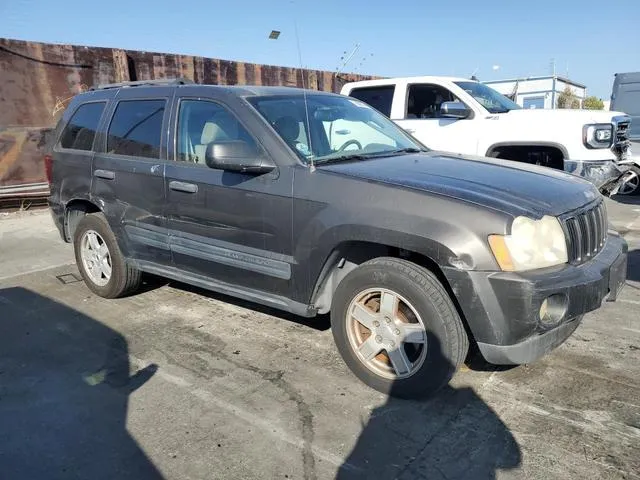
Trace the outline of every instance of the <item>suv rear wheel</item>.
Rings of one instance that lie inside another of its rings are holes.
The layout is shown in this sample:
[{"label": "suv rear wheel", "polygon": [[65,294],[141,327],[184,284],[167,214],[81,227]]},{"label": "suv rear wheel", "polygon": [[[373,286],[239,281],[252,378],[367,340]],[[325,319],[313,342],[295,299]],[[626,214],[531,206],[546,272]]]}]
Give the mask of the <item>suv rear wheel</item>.
[{"label": "suv rear wheel", "polygon": [[398,397],[410,398],[431,396],[448,382],[465,359],[468,349],[468,338],[456,309],[447,292],[432,272],[408,261],[394,258],[378,258],[365,263],[348,274],[340,284],[333,298],[331,313],[332,332],[338,349],[348,366],[364,383],[381,392]]},{"label": "suv rear wheel", "polygon": [[96,294],[105,298],[117,298],[133,292],[138,289],[141,283],[141,272],[127,264],[117,244],[115,237],[102,213],[93,213],[85,216],[80,220],[74,233],[74,250],[77,266],[88,288]]}]

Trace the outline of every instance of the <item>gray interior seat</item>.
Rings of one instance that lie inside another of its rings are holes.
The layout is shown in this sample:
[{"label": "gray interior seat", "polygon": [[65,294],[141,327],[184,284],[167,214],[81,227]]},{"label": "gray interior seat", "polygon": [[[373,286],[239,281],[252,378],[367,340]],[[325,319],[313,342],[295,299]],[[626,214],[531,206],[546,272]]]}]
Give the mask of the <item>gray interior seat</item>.
[{"label": "gray interior seat", "polygon": [[228,140],[237,140],[239,132],[238,124],[236,120],[226,113],[221,113],[205,122],[200,139],[200,144],[196,144],[194,148],[196,159],[196,163],[204,163],[206,148],[210,143]]}]

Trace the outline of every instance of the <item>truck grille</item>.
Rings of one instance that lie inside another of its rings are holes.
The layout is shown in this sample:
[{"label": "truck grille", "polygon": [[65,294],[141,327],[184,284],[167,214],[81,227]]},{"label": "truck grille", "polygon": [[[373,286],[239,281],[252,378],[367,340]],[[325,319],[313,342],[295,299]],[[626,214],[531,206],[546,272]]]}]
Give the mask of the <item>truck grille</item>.
[{"label": "truck grille", "polygon": [[616,139],[616,143],[626,142],[629,138],[629,130],[630,122],[621,122],[616,125],[616,133],[615,131]]},{"label": "truck grille", "polygon": [[584,263],[597,255],[604,246],[607,237],[608,225],[606,208],[604,202],[601,202],[596,206],[565,219],[564,223],[567,235],[567,241],[568,257],[569,263],[576,265]]},{"label": "truck grille", "polygon": [[629,146],[629,135],[630,119],[627,117],[618,116],[620,117],[614,117],[613,121],[614,127],[614,137],[613,150],[617,155],[619,157],[623,156],[627,151]]}]

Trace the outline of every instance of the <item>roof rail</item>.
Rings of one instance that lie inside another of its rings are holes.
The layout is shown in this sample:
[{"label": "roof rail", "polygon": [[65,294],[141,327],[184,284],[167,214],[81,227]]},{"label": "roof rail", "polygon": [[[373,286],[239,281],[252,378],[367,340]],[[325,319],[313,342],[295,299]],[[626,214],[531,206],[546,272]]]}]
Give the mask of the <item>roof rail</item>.
[{"label": "roof rail", "polygon": [[174,79],[161,79],[151,80],[129,81],[122,82],[109,84],[100,84],[96,86],[92,86],[89,90],[98,90],[115,88],[128,87],[144,86],[165,85],[176,85],[195,84],[192,80],[185,78],[176,78]]}]

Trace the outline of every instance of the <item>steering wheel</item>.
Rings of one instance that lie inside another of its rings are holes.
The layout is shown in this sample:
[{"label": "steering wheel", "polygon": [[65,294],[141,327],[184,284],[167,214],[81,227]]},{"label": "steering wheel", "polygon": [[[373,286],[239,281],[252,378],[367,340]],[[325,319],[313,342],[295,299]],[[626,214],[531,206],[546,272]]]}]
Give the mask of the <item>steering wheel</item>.
[{"label": "steering wheel", "polygon": [[360,142],[354,139],[351,139],[344,143],[337,151],[337,152],[341,152],[351,145],[357,145],[358,147],[358,149],[362,150],[362,146]]}]

